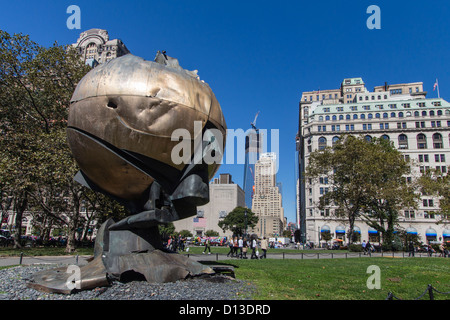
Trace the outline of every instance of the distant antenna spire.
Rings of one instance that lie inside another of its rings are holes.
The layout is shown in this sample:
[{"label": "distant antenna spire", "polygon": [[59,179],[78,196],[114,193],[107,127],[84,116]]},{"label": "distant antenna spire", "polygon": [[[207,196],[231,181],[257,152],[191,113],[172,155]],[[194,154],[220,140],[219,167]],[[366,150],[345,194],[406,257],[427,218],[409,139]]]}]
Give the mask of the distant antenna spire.
[{"label": "distant antenna spire", "polygon": [[256,130],[257,133],[259,131],[259,129],[257,129],[256,125],[256,121],[260,111],[259,110],[256,114],[254,119],[252,123],[251,121],[251,124],[252,128]]}]

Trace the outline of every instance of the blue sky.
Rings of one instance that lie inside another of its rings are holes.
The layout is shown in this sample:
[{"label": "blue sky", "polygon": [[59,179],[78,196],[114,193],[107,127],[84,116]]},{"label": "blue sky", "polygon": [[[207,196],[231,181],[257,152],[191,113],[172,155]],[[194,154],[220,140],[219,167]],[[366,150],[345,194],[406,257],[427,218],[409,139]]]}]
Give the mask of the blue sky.
[{"label": "blue sky", "polygon": [[[450,86],[449,66],[450,34],[450,3],[444,0],[426,1],[337,0],[333,1],[233,1],[192,0],[188,1],[90,1],[73,0],[69,1],[3,1],[0,13],[0,28],[8,32],[29,34],[33,40],[48,47],[56,40],[60,44],[74,43],[82,31],[92,28],[107,29],[111,39],[120,38],[133,54],[152,61],[158,50],[166,50],[168,55],[178,58],[182,67],[190,70],[197,69],[201,78],[210,85],[222,107],[229,128],[247,130],[257,111],[261,111],[256,125],[263,130],[279,129],[280,147],[278,181],[283,184],[283,203],[288,221],[295,222],[295,138],[298,128],[298,105],[302,91],[338,88],[343,79],[349,77],[362,77],[371,92],[374,86],[392,83],[423,81],[429,98],[438,95],[433,89],[435,78],[439,80],[441,98],[446,99]],[[73,4],[81,8],[81,30],[66,28],[67,7]],[[371,15],[365,12],[370,5],[377,5],[381,11],[381,29],[368,30],[366,22]],[[221,165],[219,173],[231,173],[234,181],[242,186],[244,167],[238,164]]]}]

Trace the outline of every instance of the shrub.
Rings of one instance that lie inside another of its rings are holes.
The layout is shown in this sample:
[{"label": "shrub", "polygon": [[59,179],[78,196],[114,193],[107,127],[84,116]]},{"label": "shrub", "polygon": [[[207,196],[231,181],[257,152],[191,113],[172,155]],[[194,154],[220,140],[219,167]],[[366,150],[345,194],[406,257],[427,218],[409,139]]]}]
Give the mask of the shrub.
[{"label": "shrub", "polygon": [[363,250],[362,245],[358,244],[350,244],[349,249],[350,252],[362,252]]}]

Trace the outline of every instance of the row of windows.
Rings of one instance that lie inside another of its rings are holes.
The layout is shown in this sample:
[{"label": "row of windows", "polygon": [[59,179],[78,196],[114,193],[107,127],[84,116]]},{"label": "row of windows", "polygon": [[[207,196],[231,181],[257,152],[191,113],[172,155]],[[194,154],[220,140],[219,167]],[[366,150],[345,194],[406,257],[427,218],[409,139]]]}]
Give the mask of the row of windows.
[{"label": "row of windows", "polygon": [[[317,132],[325,132],[331,129],[332,132],[338,132],[345,129],[347,131],[355,131],[355,124],[349,124],[341,125],[335,124],[337,125],[326,126],[328,125],[321,125],[317,126]],[[393,123],[384,122],[386,123],[362,123],[362,130],[366,131],[375,129],[379,127],[380,130],[385,130],[390,129],[390,125]],[[430,121],[429,123],[424,121],[419,121],[415,122],[415,128],[441,128],[443,124],[439,121]],[[396,129],[408,129],[407,122],[397,122]],[[447,127],[450,127],[450,119],[447,123]],[[308,127],[308,133],[310,130]],[[395,123],[393,127],[395,127]]]},{"label": "row of windows", "polygon": [[[425,116],[442,116],[444,111],[440,110],[435,111],[431,109],[429,112],[425,111],[420,112],[416,111],[413,113],[409,111],[405,113],[403,112],[392,112],[389,114],[388,112],[380,113],[374,113],[376,114],[369,113],[367,114],[363,113],[359,115],[359,119],[370,119],[377,118],[375,119],[385,118],[383,119],[390,118],[394,118],[399,117],[397,118],[409,117],[414,115],[414,117]],[[338,115],[340,116],[334,115],[330,116],[330,115],[323,116],[319,116],[319,121],[328,121],[333,120],[331,121],[344,120],[352,120],[350,119],[357,120],[358,118],[358,114],[354,114],[352,115],[349,114],[345,115]],[[450,109],[447,109],[445,112],[446,115],[450,115]],[[324,108],[324,112],[328,112],[326,110],[330,108]]]},{"label": "row of windows", "polygon": [[[410,219],[414,219],[416,218],[416,214],[414,210],[405,210],[404,213],[404,217]],[[423,211],[423,218],[428,219],[434,219],[435,215],[433,211]],[[331,211],[331,213],[329,208],[324,209],[320,210],[320,215],[326,217],[330,216],[330,213],[335,215],[334,210]],[[314,211],[313,209],[309,209],[309,216],[313,216]],[[312,199],[310,199],[310,206],[312,206]]]},{"label": "row of windows", "polygon": [[[434,149],[443,149],[443,136],[439,133],[434,133],[432,136],[432,145]],[[428,149],[427,138],[425,134],[421,133],[416,136],[417,149]],[[398,139],[399,149],[407,149],[409,148],[407,135],[403,134],[399,134]],[[318,140],[318,149],[321,150],[325,149],[327,146],[327,138],[322,136]],[[332,138],[332,145],[334,145],[340,138],[336,136]],[[382,135],[381,138],[385,139],[390,140],[389,135]],[[365,138],[366,140],[371,141],[372,137],[370,135],[366,135]],[[450,133],[449,135],[449,144],[450,142]]]}]

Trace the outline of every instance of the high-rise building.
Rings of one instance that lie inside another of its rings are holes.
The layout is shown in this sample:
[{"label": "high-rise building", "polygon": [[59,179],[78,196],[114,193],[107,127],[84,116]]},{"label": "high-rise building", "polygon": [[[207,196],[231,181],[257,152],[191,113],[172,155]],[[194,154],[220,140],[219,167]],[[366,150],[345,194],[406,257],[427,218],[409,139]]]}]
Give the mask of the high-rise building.
[{"label": "high-rise building", "polygon": [[245,138],[245,154],[244,177],[243,187],[245,194],[245,203],[248,208],[252,208],[252,200],[254,195],[255,183],[255,164],[259,159],[262,152],[262,135],[260,134],[258,129],[251,129],[248,133]]},{"label": "high-rise building", "polygon": [[114,58],[122,56],[130,52],[125,45],[120,39],[109,39],[108,31],[106,30],[94,28],[81,33],[76,43],[72,44],[72,45],[82,57],[85,62],[93,67],[99,64],[109,61]]},{"label": "high-rise building", "polygon": [[252,212],[258,215],[259,219],[257,227],[253,230],[260,237],[267,236],[265,237],[280,236],[284,228],[285,221],[284,216],[284,210],[282,204],[282,197],[276,179],[277,166],[276,161],[276,153],[270,152],[272,153],[263,153],[255,166],[255,191],[252,203]]},{"label": "high-rise building", "polygon": [[[446,173],[450,162],[450,104],[440,97],[426,98],[427,92],[423,92],[423,82],[382,85],[369,92],[361,78],[350,78],[343,81],[339,89],[310,91],[303,92],[299,107],[299,131],[297,137],[297,148],[299,159],[299,174],[297,198],[298,202],[297,218],[303,242],[310,241],[317,244],[321,242],[321,233],[329,230],[335,238],[346,240],[347,222],[336,218],[333,205],[320,211],[318,205],[320,197],[330,189],[327,179],[305,179],[304,173],[311,152],[333,145],[342,133],[363,136],[367,139],[374,137],[388,139],[411,161],[411,173],[404,179],[411,180],[430,169],[436,169]],[[417,210],[405,209],[400,212],[400,227],[410,234],[417,234],[423,242],[450,240],[450,228],[444,224],[437,224],[441,217],[433,212],[438,210],[439,200],[428,195],[423,195]],[[366,240],[377,241],[380,235],[361,220],[356,220],[355,229],[361,236],[361,241]]]}]

